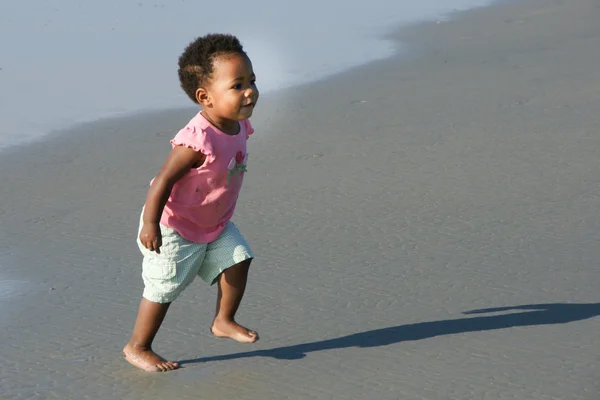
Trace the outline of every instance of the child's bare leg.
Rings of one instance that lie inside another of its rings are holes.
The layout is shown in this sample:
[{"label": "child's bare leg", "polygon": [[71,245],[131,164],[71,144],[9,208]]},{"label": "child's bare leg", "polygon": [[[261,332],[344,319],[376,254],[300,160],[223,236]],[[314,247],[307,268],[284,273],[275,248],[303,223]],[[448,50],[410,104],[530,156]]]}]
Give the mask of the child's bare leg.
[{"label": "child's bare leg", "polygon": [[245,290],[251,259],[248,259],[225,270],[218,278],[218,295],[216,307],[216,315],[211,328],[212,333],[218,337],[227,337],[243,343],[255,343],[259,338],[258,334],[254,331],[248,329],[236,323],[234,317],[242,299]]},{"label": "child's bare leg", "polygon": [[130,340],[123,350],[126,360],[135,366],[144,370],[154,372],[162,372],[179,368],[177,363],[166,360],[152,351],[151,345],[156,334],[168,310],[170,303],[164,303],[164,304],[152,302],[144,298],[142,299],[133,332]]}]

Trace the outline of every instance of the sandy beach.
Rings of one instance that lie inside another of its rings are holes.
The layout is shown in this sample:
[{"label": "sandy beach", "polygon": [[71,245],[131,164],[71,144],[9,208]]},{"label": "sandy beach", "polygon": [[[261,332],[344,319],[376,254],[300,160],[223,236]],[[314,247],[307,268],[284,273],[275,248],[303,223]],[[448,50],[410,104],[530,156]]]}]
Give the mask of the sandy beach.
[{"label": "sandy beach", "polygon": [[140,253],[135,243],[137,223],[148,185],[170,149],[168,141],[197,111],[193,108],[149,113],[87,124],[0,154],[0,361],[0,399],[427,399],[561,399],[599,399],[598,354],[600,347],[600,216],[600,112],[600,8],[594,0],[513,0],[456,15],[448,22],[420,24],[394,35],[410,47],[410,54],[364,66],[316,83],[264,96],[252,119],[257,133],[249,142],[248,172],[234,220],[257,253],[238,321],[260,332],[261,340],[252,346],[213,338],[208,330],[214,311],[215,289],[195,281],[171,308],[153,346],[158,353],[183,364],[179,371],[160,374],[142,373],[123,360],[120,352],[131,332],[142,290]]}]

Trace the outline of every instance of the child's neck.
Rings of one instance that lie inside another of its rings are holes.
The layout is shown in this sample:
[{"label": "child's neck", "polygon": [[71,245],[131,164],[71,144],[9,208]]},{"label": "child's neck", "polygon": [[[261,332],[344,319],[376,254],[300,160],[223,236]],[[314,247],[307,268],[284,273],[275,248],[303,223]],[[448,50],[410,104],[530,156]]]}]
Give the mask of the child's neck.
[{"label": "child's neck", "polygon": [[229,135],[237,135],[240,129],[238,121],[234,120],[224,119],[212,116],[204,108],[201,112],[202,116],[210,123],[217,128],[223,132]]}]

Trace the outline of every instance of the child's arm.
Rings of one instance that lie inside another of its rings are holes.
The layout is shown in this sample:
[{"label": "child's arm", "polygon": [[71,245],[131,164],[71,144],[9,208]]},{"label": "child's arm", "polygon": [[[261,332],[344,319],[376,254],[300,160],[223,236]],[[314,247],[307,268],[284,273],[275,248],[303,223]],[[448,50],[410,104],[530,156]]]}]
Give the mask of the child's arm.
[{"label": "child's arm", "polygon": [[171,193],[173,185],[187,173],[192,168],[201,166],[205,159],[205,155],[185,146],[176,146],[172,150],[164,164],[153,181],[147,194],[143,217],[143,225],[139,236],[140,240],[145,247],[150,250],[159,253],[159,249],[162,244],[162,239],[159,224],[164,207]]}]

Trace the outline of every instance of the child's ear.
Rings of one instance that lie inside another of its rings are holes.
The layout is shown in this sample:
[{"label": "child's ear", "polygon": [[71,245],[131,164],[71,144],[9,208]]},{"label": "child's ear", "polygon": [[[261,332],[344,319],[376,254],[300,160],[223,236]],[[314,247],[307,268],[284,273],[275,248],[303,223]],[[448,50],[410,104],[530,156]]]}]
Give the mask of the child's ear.
[{"label": "child's ear", "polygon": [[195,94],[196,94],[196,99],[199,104],[203,106],[207,107],[211,105],[211,102],[210,97],[206,89],[202,87],[201,87],[199,88],[198,88]]}]

